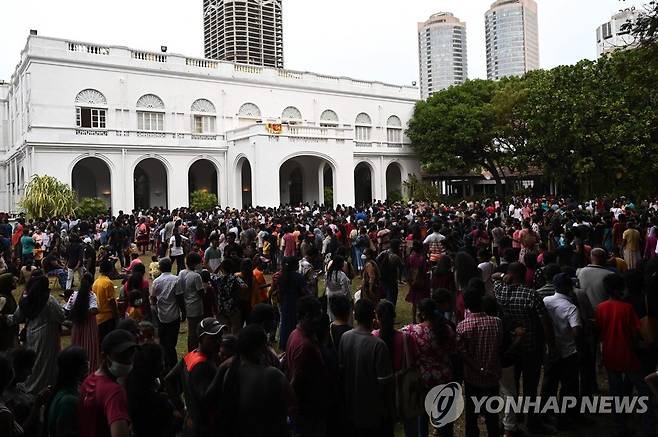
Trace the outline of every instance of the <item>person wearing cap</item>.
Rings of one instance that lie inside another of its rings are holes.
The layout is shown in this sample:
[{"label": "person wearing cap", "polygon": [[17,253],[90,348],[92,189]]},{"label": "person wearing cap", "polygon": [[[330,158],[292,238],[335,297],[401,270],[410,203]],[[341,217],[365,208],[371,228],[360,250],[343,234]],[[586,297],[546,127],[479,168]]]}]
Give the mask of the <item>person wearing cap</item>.
[{"label": "person wearing cap", "polygon": [[130,437],[130,419],[126,392],[119,382],[127,377],[132,369],[133,358],[137,348],[136,338],[128,331],[117,329],[106,335],[101,344],[101,363],[99,369],[87,377],[80,388],[80,402],[78,414],[78,435],[88,437]]},{"label": "person wearing cap", "polygon": [[197,326],[197,333],[199,340],[199,347],[185,355],[166,377],[166,382],[172,385],[176,385],[178,381],[182,381],[183,394],[187,411],[185,422],[185,433],[186,437],[218,435],[217,420],[219,413],[217,406],[218,391],[221,387],[221,381],[214,381],[218,370],[217,365],[222,339],[222,334],[227,328],[214,318],[204,318]]},{"label": "person wearing cap", "polygon": [[[581,333],[582,327],[579,311],[576,305],[572,302],[573,288],[572,280],[567,273],[558,273],[553,277],[552,282],[555,288],[555,294],[546,297],[542,300],[551,319],[556,341],[556,354],[547,360],[541,392],[542,398],[547,399],[551,396],[557,396],[559,386],[561,386],[560,396],[576,396],[578,392],[578,371],[579,365],[577,345],[576,341]],[[573,420],[573,411],[569,411],[566,415],[560,416],[558,428],[568,428]]]},{"label": "person wearing cap", "polygon": [[83,239],[83,263],[84,271],[92,273],[92,275],[95,274],[96,268],[96,251],[93,245],[92,239],[88,236]]}]

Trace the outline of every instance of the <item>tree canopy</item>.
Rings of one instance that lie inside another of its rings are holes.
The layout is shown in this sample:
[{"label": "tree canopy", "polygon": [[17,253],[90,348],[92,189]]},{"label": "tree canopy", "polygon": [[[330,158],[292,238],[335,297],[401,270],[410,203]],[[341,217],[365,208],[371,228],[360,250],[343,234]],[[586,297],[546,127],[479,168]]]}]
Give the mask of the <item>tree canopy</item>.
[{"label": "tree canopy", "polygon": [[533,71],[520,78],[508,78],[498,81],[473,80],[444,90],[417,104],[407,133],[426,170],[431,172],[448,170],[489,171],[497,182],[504,178],[502,167],[524,171],[530,167],[540,169],[546,178],[559,184],[563,190],[582,194],[609,193],[631,189],[647,192],[655,189],[652,181],[658,174],[658,79],[658,42],[602,56],[596,61],[584,60],[574,65],[561,66],[550,70]]}]

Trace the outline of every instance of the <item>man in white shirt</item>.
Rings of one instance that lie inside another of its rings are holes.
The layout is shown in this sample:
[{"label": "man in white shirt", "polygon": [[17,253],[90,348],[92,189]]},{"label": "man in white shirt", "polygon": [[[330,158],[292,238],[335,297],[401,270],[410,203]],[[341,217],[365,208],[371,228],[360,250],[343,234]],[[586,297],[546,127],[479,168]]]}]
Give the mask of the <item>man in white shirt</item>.
[{"label": "man in white shirt", "polygon": [[[576,339],[580,334],[582,327],[579,310],[571,301],[569,297],[573,295],[572,286],[572,281],[567,273],[558,273],[553,279],[556,293],[543,299],[544,304],[551,319],[555,336],[557,355],[549,358],[545,366],[544,378],[542,386],[542,397],[545,401],[550,396],[557,396],[559,386],[561,386],[560,393],[561,397],[570,396],[577,396],[579,383],[578,378],[578,351],[576,345]],[[559,416],[558,429],[567,429],[572,425],[574,418],[574,412],[572,408],[564,414]]]}]

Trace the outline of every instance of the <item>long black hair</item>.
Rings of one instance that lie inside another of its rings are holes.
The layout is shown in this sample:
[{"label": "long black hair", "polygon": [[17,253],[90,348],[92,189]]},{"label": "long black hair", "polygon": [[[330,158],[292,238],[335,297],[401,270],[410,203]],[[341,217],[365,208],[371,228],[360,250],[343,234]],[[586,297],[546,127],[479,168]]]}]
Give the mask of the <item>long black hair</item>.
[{"label": "long black hair", "polygon": [[429,322],[431,326],[434,339],[439,345],[443,345],[446,341],[448,339],[449,331],[448,323],[433,299],[425,298],[418,304],[418,309],[421,320]]},{"label": "long black hair", "polygon": [[232,358],[231,365],[227,367],[223,376],[223,385],[221,393],[220,408],[223,413],[220,418],[220,425],[222,429],[226,430],[226,435],[236,435],[237,428],[238,424],[235,418],[238,416],[239,410],[238,403],[234,400],[239,398],[240,390],[240,385],[239,370],[244,359],[254,362],[259,360],[260,353],[264,350],[267,345],[267,336],[265,331],[261,325],[255,324],[249,324],[239,334],[237,342],[237,352]]},{"label": "long black hair", "polygon": [[343,268],[344,264],[344,259],[341,255],[337,255],[333,257],[333,258],[328,268],[327,273],[327,280],[331,279],[333,274],[334,281],[337,281],[339,272],[341,272]]},{"label": "long black hair", "polygon": [[82,276],[77,296],[70,312],[70,318],[73,323],[79,325],[84,324],[87,320],[89,312],[90,293],[92,292],[93,276],[91,273],[87,272]]},{"label": "long black hair", "polygon": [[253,263],[250,259],[246,258],[241,261],[240,268],[242,278],[247,285],[249,290],[251,290],[253,286]]},{"label": "long black hair", "polygon": [[394,305],[389,300],[382,300],[377,306],[375,311],[380,328],[379,331],[379,337],[385,342],[392,357],[394,352],[394,338],[395,330],[394,325],[396,313]]},{"label": "long black hair", "polygon": [[35,270],[27,285],[26,284],[27,295],[20,300],[19,307],[25,318],[29,319],[33,319],[38,316],[41,311],[45,308],[49,298],[49,283],[47,277],[43,275],[43,270]]}]

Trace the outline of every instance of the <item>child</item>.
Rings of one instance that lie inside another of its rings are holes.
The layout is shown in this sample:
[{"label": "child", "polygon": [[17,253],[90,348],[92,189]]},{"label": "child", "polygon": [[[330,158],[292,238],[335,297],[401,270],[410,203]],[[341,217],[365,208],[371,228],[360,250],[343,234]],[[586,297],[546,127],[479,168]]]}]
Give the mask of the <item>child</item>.
[{"label": "child", "polygon": [[37,243],[33,251],[34,261],[35,268],[39,268],[44,257],[44,250],[41,244],[42,243]]},{"label": "child", "polygon": [[150,278],[152,281],[158,277],[159,277],[161,273],[159,267],[159,261],[157,255],[153,255],[151,258],[151,262],[149,265],[149,274]]},{"label": "child", "polygon": [[140,335],[141,344],[156,344],[155,335],[155,327],[151,322],[147,321],[142,321],[138,323]]}]

